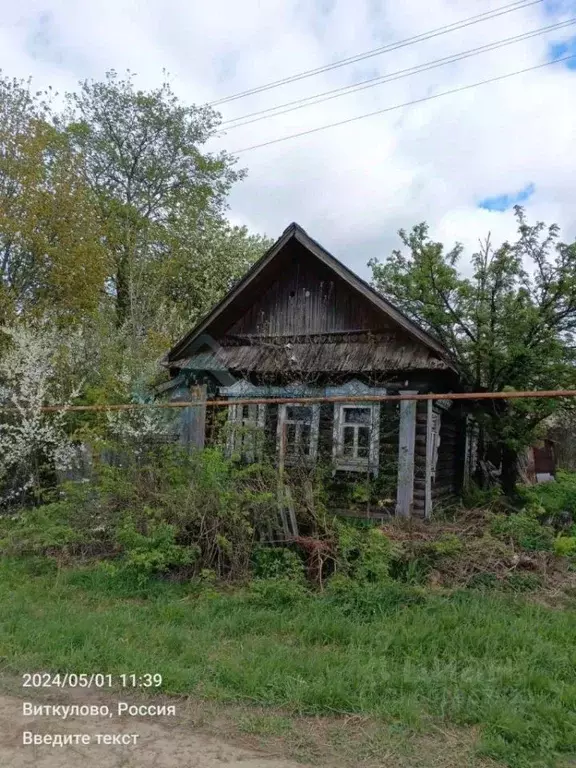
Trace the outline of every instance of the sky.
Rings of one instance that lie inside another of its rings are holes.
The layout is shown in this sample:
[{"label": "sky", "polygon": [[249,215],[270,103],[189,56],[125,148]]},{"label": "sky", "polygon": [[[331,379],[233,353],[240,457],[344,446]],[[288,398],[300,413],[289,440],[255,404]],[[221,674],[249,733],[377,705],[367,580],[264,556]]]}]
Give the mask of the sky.
[{"label": "sky", "polygon": [[[232,222],[276,239],[293,220],[364,278],[369,278],[368,259],[384,258],[399,245],[398,230],[426,220],[432,236],[450,246],[461,241],[469,254],[490,231],[494,243],[514,236],[513,204],[525,205],[529,219],[561,224],[563,240],[576,238],[576,57],[495,82],[430,99],[437,94],[576,54],[576,24],[516,43],[240,128],[230,129],[210,141],[209,149],[235,151],[379,110],[385,113],[238,154],[238,165],[248,170],[247,178],[231,192],[229,216]],[[185,103],[206,103],[444,27],[510,4],[511,0],[289,0],[67,0],[0,0],[0,67],[7,76],[32,77],[34,86],[66,92],[84,78],[102,79],[107,69],[134,71],[139,88],[158,86],[167,70],[173,89]],[[576,0],[541,0],[512,12],[283,86],[217,106],[225,121],[379,76],[387,75],[575,18]],[[419,103],[389,110],[413,100]]]}]

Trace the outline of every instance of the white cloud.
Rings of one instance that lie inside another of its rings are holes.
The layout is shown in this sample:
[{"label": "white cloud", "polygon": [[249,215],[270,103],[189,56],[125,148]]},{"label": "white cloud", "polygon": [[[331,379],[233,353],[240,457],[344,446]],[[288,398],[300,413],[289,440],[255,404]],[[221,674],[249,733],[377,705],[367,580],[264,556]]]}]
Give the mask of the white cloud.
[{"label": "white cloud", "polygon": [[[231,199],[231,218],[271,236],[278,236],[293,219],[366,278],[366,262],[372,255],[385,256],[398,242],[396,230],[426,219],[433,235],[450,245],[459,240],[472,249],[490,229],[495,241],[514,235],[512,213],[490,212],[477,207],[482,198],[518,191],[533,182],[536,192],[526,205],[530,216],[560,223],[567,238],[576,236],[573,187],[576,158],[573,148],[576,127],[575,72],[558,65],[246,153],[239,160],[249,171],[248,179],[236,188]],[[102,0],[98,3],[80,3],[73,0],[32,0],[20,5],[0,0],[0,47],[4,73],[33,78],[40,88],[51,84],[63,91],[83,77],[101,78],[109,68],[134,70],[143,88],[159,84],[163,67],[171,73],[173,86],[182,98],[199,104],[439,27],[505,4],[503,0],[429,0],[423,15],[421,0],[315,0],[256,0],[203,2],[179,0]],[[576,32],[574,27],[318,105],[228,132],[212,146],[235,150],[545,62],[548,42],[567,39]],[[576,15],[573,0],[546,1],[516,12],[309,79],[221,106],[226,119],[348,84],[362,78],[390,73],[524,32]]]}]

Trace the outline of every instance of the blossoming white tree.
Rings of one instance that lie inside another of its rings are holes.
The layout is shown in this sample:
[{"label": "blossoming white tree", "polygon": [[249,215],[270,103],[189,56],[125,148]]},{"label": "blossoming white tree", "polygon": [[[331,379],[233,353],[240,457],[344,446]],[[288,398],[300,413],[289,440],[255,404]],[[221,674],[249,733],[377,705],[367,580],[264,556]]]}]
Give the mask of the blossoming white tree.
[{"label": "blossoming white tree", "polygon": [[[74,355],[77,339],[66,339],[49,327],[33,328],[24,324],[1,329],[6,343],[0,356],[0,490],[0,504],[5,505],[22,500],[28,495],[37,493],[40,487],[40,475],[47,470],[54,472],[70,469],[74,461],[76,450],[65,428],[65,418],[69,407],[78,396],[81,384],[71,383],[63,373],[63,360],[70,362]],[[55,412],[44,412],[43,406],[60,406]]]}]

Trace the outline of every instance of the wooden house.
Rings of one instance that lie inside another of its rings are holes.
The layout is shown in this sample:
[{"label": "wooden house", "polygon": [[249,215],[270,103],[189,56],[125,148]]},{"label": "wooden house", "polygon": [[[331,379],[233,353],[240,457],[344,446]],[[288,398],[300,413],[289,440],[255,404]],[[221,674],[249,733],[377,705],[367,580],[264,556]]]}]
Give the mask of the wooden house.
[{"label": "wooden house", "polygon": [[[379,477],[393,466],[394,484],[391,512],[430,516],[434,499],[459,493],[466,465],[466,418],[460,407],[450,401],[355,402],[354,396],[461,391],[460,379],[447,350],[432,336],[406,316],[317,243],[299,226],[293,222],[276,242],[209,314],[170,350],[164,360],[172,379],[164,389],[175,397],[186,397],[192,386],[201,398],[226,398],[229,423],[243,429],[250,425],[271,437],[277,463],[287,467],[297,456],[309,462],[327,461],[338,476],[352,482],[359,476]],[[228,446],[249,461],[255,459],[254,441],[235,439],[233,428]],[[204,415],[195,426],[196,444],[203,445]],[[253,398],[264,401],[253,405],[235,405],[239,399]],[[298,404],[298,398],[318,398],[319,402]],[[348,400],[321,402],[322,398],[337,396]],[[277,398],[295,398],[293,403],[276,403]]]}]

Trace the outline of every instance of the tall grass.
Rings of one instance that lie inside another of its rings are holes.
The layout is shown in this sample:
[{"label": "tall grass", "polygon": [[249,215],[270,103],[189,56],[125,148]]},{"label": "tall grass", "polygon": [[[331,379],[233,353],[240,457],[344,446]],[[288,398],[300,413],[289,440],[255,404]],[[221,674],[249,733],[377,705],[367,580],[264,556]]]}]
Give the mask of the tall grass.
[{"label": "tall grass", "polygon": [[425,729],[427,722],[441,720],[458,725],[480,725],[482,752],[512,766],[554,765],[554,757],[576,753],[576,612],[550,610],[515,598],[464,591],[450,595],[427,594],[419,600],[402,599],[401,586],[382,587],[374,597],[380,608],[375,617],[353,615],[334,597],[309,595],[282,606],[265,603],[249,592],[218,594],[213,591],[194,594],[182,587],[153,581],[147,591],[114,581],[102,571],[78,570],[31,574],[21,561],[0,560],[0,659],[13,672],[40,670],[122,673],[162,673],[166,692],[272,705],[300,713],[362,713]]}]

